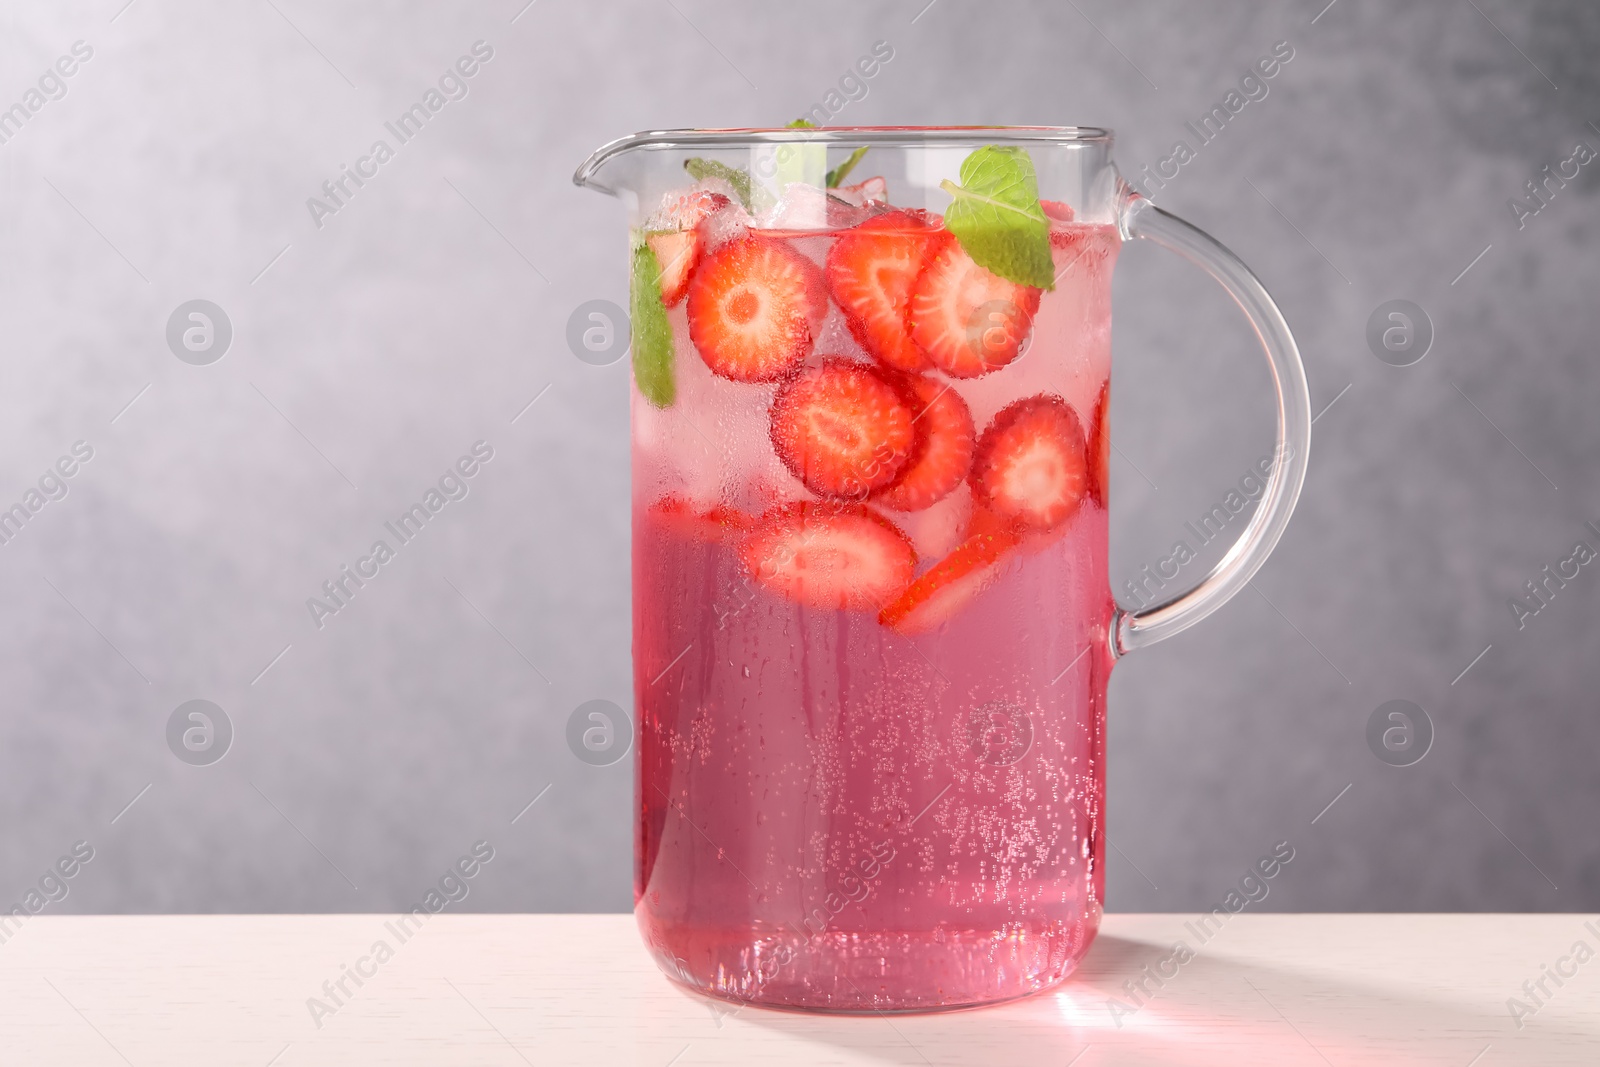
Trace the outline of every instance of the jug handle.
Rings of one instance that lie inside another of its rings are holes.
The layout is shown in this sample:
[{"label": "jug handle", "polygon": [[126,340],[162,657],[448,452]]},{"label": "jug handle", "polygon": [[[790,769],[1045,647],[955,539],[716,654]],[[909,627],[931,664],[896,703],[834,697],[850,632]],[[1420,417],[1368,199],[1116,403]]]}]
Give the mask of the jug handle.
[{"label": "jug handle", "polygon": [[1308,386],[1298,348],[1282,314],[1259,280],[1236,255],[1202,230],[1161,209],[1123,183],[1118,224],[1124,239],[1143,238],[1177,253],[1201,267],[1229,293],[1247,316],[1266,354],[1275,387],[1277,411],[1277,443],[1272,470],[1259,503],[1242,534],[1210,572],[1192,589],[1145,609],[1129,610],[1119,607],[1112,621],[1111,646],[1117,657],[1175,635],[1218,609],[1248,584],[1277,544],[1296,505],[1307,469],[1311,422]]}]

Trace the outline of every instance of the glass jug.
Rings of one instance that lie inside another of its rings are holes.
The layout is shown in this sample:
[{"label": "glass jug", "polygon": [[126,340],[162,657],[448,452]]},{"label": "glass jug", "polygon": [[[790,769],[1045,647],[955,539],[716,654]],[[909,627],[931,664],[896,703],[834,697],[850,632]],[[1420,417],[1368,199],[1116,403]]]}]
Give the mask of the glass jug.
[{"label": "glass jug", "polygon": [[[1284,318],[1254,275],[1219,242],[1151,204],[1117,176],[1108,130],[1062,127],[700,129],[638,134],[602,147],[576,171],[577,184],[619,197],[630,215],[633,649],[637,730],[636,916],[650,951],[666,975],[691,989],[741,1003],[836,1012],[923,1011],[981,1005],[1037,992],[1063,980],[1087,951],[1101,919],[1104,882],[1105,690],[1115,660],[1198,622],[1248,583],[1286,527],[1305,474],[1311,420],[1303,367]],[[1138,612],[1117,606],[1107,580],[1111,271],[1122,240],[1145,237],[1198,263],[1234,297],[1260,336],[1276,386],[1278,445],[1257,510],[1235,545],[1195,589]]]}]

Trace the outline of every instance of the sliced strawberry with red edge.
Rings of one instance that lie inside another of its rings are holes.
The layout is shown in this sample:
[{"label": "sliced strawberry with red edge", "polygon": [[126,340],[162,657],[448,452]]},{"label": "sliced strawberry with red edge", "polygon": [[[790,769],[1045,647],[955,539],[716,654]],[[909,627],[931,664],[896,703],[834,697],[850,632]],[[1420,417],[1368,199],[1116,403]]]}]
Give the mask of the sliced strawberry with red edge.
[{"label": "sliced strawberry with red edge", "polygon": [[819,364],[807,368],[780,388],[771,405],[770,437],[780,459],[806,487],[819,495],[857,501],[894,480],[910,457],[916,435],[913,412],[903,393],[871,366],[838,357],[827,357]]},{"label": "sliced strawberry with red edge", "polygon": [[651,505],[649,511],[654,520],[668,530],[682,536],[710,542],[726,542],[738,540],[754,525],[755,517],[737,509],[720,504],[705,510],[701,510],[682,498],[674,495],[669,495]]},{"label": "sliced strawberry with red edge", "polygon": [[875,176],[854,184],[836,187],[829,192],[843,199],[855,206],[864,206],[870,203],[886,204],[888,200],[887,183],[883,176]]},{"label": "sliced strawberry with red edge", "polygon": [[1075,220],[1075,213],[1072,207],[1065,202],[1050,200],[1040,200],[1040,206],[1047,219],[1053,222],[1069,223]]},{"label": "sliced strawberry with red edge", "polygon": [[950,493],[965,479],[970,468],[976,439],[975,427],[968,407],[951,385],[929,377],[904,376],[898,381],[910,404],[916,436],[908,460],[893,482],[875,494],[874,501],[897,511],[917,511],[929,507]]},{"label": "sliced strawberry with red edge", "polygon": [[739,382],[763,382],[781,379],[802,363],[812,347],[814,326],[827,312],[826,284],[816,264],[782,240],[750,234],[727,243],[706,255],[690,282],[686,307],[691,338],[706,364],[718,375]]},{"label": "sliced strawberry with red edge", "polygon": [[674,306],[685,296],[690,278],[701,257],[706,242],[702,224],[712,215],[732,205],[730,198],[714,191],[700,190],[682,197],[663,212],[662,222],[674,228],[647,233],[645,240],[656,256],[660,272],[659,281],[663,303],[669,307]]},{"label": "sliced strawberry with red edge", "polygon": [[918,371],[928,368],[928,361],[911,336],[908,311],[912,288],[927,259],[939,243],[939,231],[931,227],[925,212],[901,210],[880,214],[837,236],[827,258],[827,280],[835,303],[840,307],[851,333],[865,350],[887,365],[901,370]]},{"label": "sliced strawberry with red edge", "polygon": [[1109,378],[1103,384],[1096,402],[1092,425],[1089,433],[1087,454],[1091,466],[1090,495],[1101,508],[1108,507],[1109,493],[1109,458],[1111,445],[1108,421],[1109,411]]},{"label": "sliced strawberry with red edge", "polygon": [[[667,194],[656,211],[645,224],[647,232],[659,232],[692,229],[711,215],[731,206],[733,202],[729,196],[709,188],[691,188],[684,191]],[[742,208],[735,214],[744,215]]]},{"label": "sliced strawberry with red edge", "polygon": [[975,533],[910,585],[902,595],[880,613],[879,620],[884,625],[908,635],[927,632],[945,624],[997,578],[1004,555],[1017,543],[1013,534],[1000,531]]},{"label": "sliced strawberry with red edge", "polygon": [[647,235],[646,242],[655,256],[660,272],[658,278],[663,304],[668,307],[675,306],[685,294],[690,277],[701,256],[702,241],[697,230],[686,230]]},{"label": "sliced strawberry with red edge", "polygon": [[977,377],[1008,365],[1019,355],[1039,306],[1040,289],[1004,280],[973,261],[948,232],[928,259],[913,287],[910,306],[911,337],[936,367],[955,378]]},{"label": "sliced strawberry with red edge", "polygon": [[1062,524],[1076,512],[1089,488],[1090,479],[1083,431],[1079,418],[1070,405],[1058,395],[1044,394],[1015,401],[999,412],[980,438],[970,477],[975,502],[993,512],[1001,520],[1014,522],[1022,530],[1046,530]]},{"label": "sliced strawberry with red edge", "polygon": [[1061,540],[1072,528],[1065,524],[1048,529],[1034,529],[1027,527],[1013,518],[1002,518],[985,506],[975,505],[969,517],[965,535],[970,538],[983,533],[1007,539],[1013,550],[1030,554],[1040,551]]},{"label": "sliced strawberry with red edge", "polygon": [[1058,201],[1041,200],[1040,205],[1049,223],[1049,241],[1053,249],[1069,249],[1079,244],[1084,231],[1082,227],[1071,226],[1075,219],[1075,213],[1071,205]]},{"label": "sliced strawberry with red edge", "polygon": [[968,539],[983,534],[1006,537],[1016,541],[1018,535],[1015,520],[1001,518],[986,506],[975,503],[968,518],[965,534]]},{"label": "sliced strawberry with red edge", "polygon": [[913,579],[917,559],[911,541],[891,522],[864,506],[844,506],[812,502],[795,502],[765,514],[740,547],[741,562],[759,584],[805,606],[826,610],[875,611],[900,596]]}]

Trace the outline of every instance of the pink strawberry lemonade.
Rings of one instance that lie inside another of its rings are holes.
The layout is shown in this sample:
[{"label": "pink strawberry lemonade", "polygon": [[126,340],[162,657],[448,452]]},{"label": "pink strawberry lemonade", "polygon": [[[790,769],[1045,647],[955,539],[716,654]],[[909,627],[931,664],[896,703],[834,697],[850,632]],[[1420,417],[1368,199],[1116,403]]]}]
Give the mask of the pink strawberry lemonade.
[{"label": "pink strawberry lemonade", "polygon": [[704,181],[690,210],[681,196],[651,237],[671,339],[669,402],[634,391],[634,644],[638,753],[637,920],[660,967],[688,988],[744,1003],[835,1011],[935,1010],[1031,994],[1064,979],[1086,950],[1099,924],[1103,891],[1104,689],[1110,666],[1105,449],[1114,227],[1071,222],[1068,208],[1047,204],[1054,288],[1017,286],[974,264],[938,218],[859,196],[861,210],[825,229],[764,228]]}]

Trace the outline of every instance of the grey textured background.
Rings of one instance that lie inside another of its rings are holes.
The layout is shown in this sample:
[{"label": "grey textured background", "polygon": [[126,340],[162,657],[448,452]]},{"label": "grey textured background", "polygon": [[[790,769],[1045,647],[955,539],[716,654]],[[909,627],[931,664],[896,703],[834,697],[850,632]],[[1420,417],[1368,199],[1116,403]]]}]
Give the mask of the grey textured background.
[{"label": "grey textured background", "polygon": [[[631,906],[631,765],[584,766],[562,740],[569,711],[596,696],[630,704],[626,366],[588,367],[565,348],[566,317],[585,299],[625,299],[624,223],[616,204],[570,186],[571,170],[597,144],[640,128],[778,124],[812,106],[876,39],[896,55],[836,123],[1081,123],[1114,126],[1125,171],[1153,162],[1277,40],[1296,50],[1282,74],[1156,199],[1231,244],[1264,278],[1300,338],[1318,411],[1308,488],[1285,541],[1249,591],[1198,628],[1121,664],[1111,688],[1110,905],[1120,911],[1206,908],[1275,840],[1298,849],[1264,909],[1600,909],[1599,573],[1583,573],[1519,633],[1506,601],[1600,520],[1596,162],[1519,233],[1506,200],[1580,139],[1600,148],[1600,10],[1587,3],[1259,4],[884,4],[737,5],[704,1],[316,5],[302,0],[76,0],[5,5],[0,105],[8,106],[78,38],[95,56],[0,152],[1,496],[8,505],[78,438],[96,456],[0,555],[0,896],[12,901],[80,837],[97,849],[57,912],[386,911],[409,904],[479,837],[497,848],[463,909],[620,910]],[[1270,445],[1265,366],[1222,292],[1174,256],[1133,245],[1117,273],[1113,572],[1119,580],[1152,561]],[[479,438],[496,452],[471,487],[319,633],[303,603]],[[453,102],[319,231],[304,204],[478,38],[496,50],[462,101]],[[1437,328],[1432,353],[1409,369],[1380,364],[1363,340],[1370,311],[1397,296],[1420,302]],[[182,765],[164,747],[166,717],[196,696],[224,706],[238,732],[227,758],[205,769]],[[167,315],[195,296],[217,301],[234,322],[232,350],[208,368],[181,364],[164,345]],[[1393,769],[1366,750],[1367,716],[1394,697],[1425,706],[1438,734],[1426,760]]]}]

